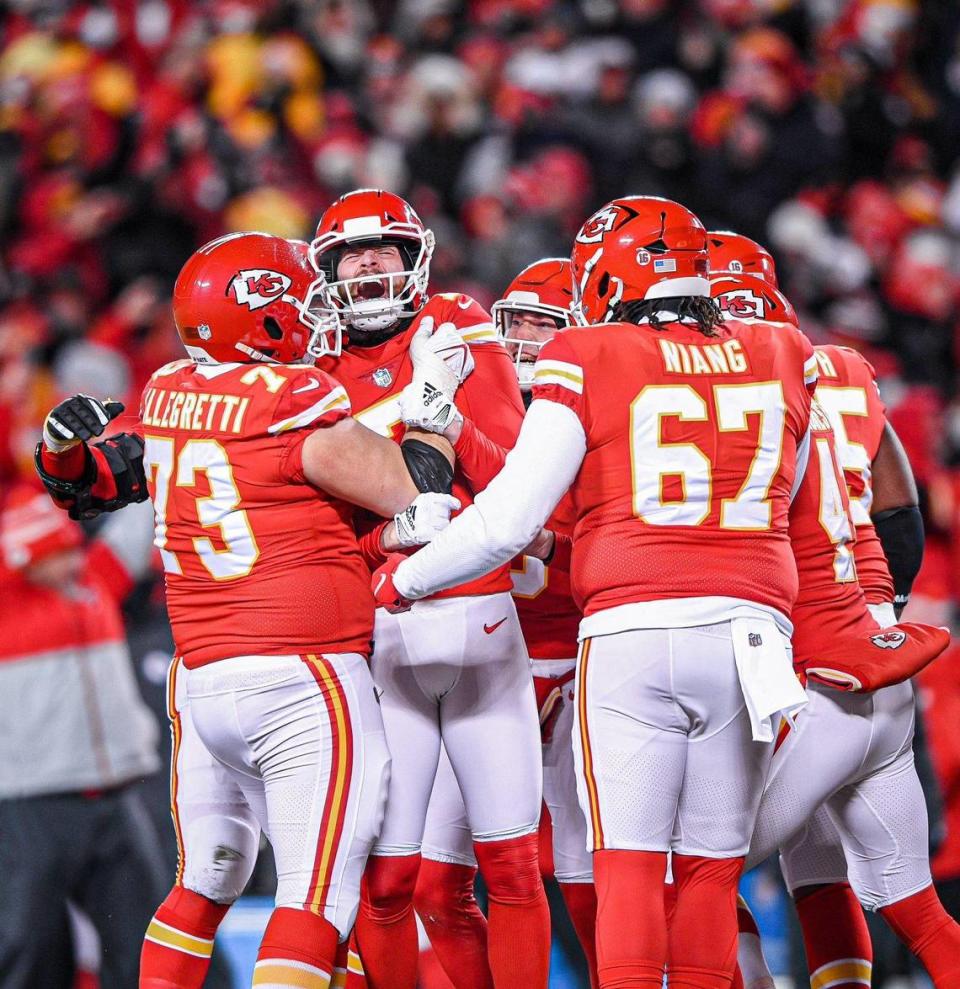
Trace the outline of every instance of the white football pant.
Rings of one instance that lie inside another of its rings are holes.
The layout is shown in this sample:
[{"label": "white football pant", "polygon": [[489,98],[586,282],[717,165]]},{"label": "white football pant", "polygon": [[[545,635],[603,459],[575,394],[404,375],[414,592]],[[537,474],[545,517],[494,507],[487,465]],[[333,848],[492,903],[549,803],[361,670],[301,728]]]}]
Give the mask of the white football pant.
[{"label": "white football pant", "polygon": [[273,846],[278,876],[276,906],[309,910],[325,917],[346,938],[353,925],[359,903],[360,880],[367,856],[381,825],[390,761],[373,683],[365,658],[356,654],[327,654],[312,656],[249,656],[223,660],[189,671],[176,659],[170,670],[170,691],[174,746],[171,775],[172,806],[180,853],[178,883],[221,904],[234,901],[244,889],[256,861],[261,828]]},{"label": "white football pant", "polygon": [[[581,645],[576,682],[574,746],[580,802],[586,816],[589,848],[658,851],[715,858],[737,857],[746,853],[773,744],[754,740],[736,664],[730,621],[697,627],[634,630],[586,639]],[[781,635],[771,621],[770,634]]]},{"label": "white football pant", "polygon": [[528,658],[510,593],[419,601],[401,615],[378,609],[371,672],[379,691],[384,726],[393,761],[383,828],[373,850],[376,855],[409,855],[421,852],[428,806],[438,767],[442,742],[465,805],[466,818],[473,841],[501,840],[525,835],[537,830],[542,792],[538,718]]},{"label": "white football pant", "polygon": [[[898,901],[930,885],[927,811],[915,766],[912,745],[915,712],[913,686],[907,682],[869,693],[848,693],[813,685],[808,686],[810,701],[774,757],[758,816],[747,864],[750,869],[779,848],[784,879],[790,889],[848,880],[864,908],[875,910]],[[889,606],[871,610],[883,627],[895,623]]]},{"label": "white football pant", "polygon": [[[543,800],[550,812],[555,876],[558,882],[593,882],[592,857],[586,846],[586,823],[577,798],[572,745],[573,711],[573,684],[569,681],[561,690],[554,726],[548,740],[540,744],[543,766]],[[434,861],[476,866],[471,834],[466,821],[466,812],[457,780],[443,748],[429,803],[422,849],[422,856]],[[532,663],[535,674],[556,680],[574,667],[576,660],[537,660]]]}]

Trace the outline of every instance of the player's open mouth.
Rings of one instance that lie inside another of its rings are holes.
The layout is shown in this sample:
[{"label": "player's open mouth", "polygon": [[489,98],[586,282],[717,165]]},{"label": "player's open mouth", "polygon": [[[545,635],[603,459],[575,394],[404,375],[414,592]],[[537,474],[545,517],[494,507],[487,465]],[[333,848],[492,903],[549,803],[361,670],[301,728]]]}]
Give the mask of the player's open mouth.
[{"label": "player's open mouth", "polygon": [[364,300],[380,298],[386,294],[386,289],[385,280],[370,280],[360,284],[357,289],[357,293],[360,298]]}]

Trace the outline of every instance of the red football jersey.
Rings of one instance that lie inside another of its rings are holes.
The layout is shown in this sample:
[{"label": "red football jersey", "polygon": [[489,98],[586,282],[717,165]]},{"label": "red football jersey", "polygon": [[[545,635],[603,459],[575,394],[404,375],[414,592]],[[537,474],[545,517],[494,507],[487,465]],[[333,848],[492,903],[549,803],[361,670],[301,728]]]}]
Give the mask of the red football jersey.
[{"label": "red football jersey", "polygon": [[374,610],[367,569],[361,557],[352,523],[353,508],[307,483],[302,468],[302,444],[312,430],[328,426],[351,414],[346,391],[326,374],[311,367],[257,364],[202,366],[180,360],[155,372],[144,390],[139,413],[145,442],[144,462],[156,516],[156,542],[165,564],[168,611],[177,649],[189,668],[232,656],[349,652],[370,653]]},{"label": "red football jersey", "polygon": [[[405,431],[399,409],[399,394],[412,379],[413,363],[409,351],[410,341],[424,317],[431,316],[436,326],[451,322],[470,346],[476,367],[456,392],[456,401],[460,411],[494,442],[508,449],[514,446],[524,412],[513,363],[496,336],[489,314],[471,298],[457,294],[441,294],[432,297],[404,331],[377,347],[351,347],[337,359],[327,359],[320,363],[346,388],[356,419],[376,432],[401,442]],[[439,593],[436,598],[510,591],[509,565],[505,565],[479,579]],[[472,502],[473,492],[462,471],[456,469],[452,491],[465,509]],[[372,517],[357,523],[365,531],[381,521]]]},{"label": "red football jersey", "polygon": [[795,663],[815,658],[817,649],[835,646],[839,639],[875,630],[879,627],[868,611],[864,594],[858,581],[854,556],[855,530],[850,517],[850,503],[843,474],[836,455],[834,434],[829,420],[815,399],[811,415],[811,443],[808,465],[790,510],[789,533],[799,575],[799,591],[791,616],[794,626],[792,641]]},{"label": "red football jersey", "polygon": [[877,453],[886,423],[886,411],[878,392],[874,369],[856,350],[838,346],[816,347],[819,375],[817,397],[835,433],[837,457],[845,475],[853,521],[857,529],[854,551],[858,577],[869,604],[892,603],[894,596],[893,582],[883,549],[870,517],[872,499],[871,465]]},{"label": "red football jersey", "polygon": [[[578,634],[581,615],[574,602],[570,585],[570,574],[552,567],[533,557],[521,556],[514,560],[511,571],[514,599],[524,639],[531,659],[566,659],[576,657],[578,650]],[[568,494],[562,499],[546,524],[547,528],[567,534],[572,533],[575,514],[572,500]]]},{"label": "red football jersey", "polygon": [[586,457],[571,491],[577,514],[571,567],[574,596],[586,615],[628,603],[697,597],[729,597],[767,606],[788,617],[797,591],[797,576],[787,532],[788,511],[798,446],[806,433],[817,366],[811,345],[801,333],[788,326],[726,321],[708,338],[691,324],[672,323],[660,328],[622,323],[563,330],[542,349],[535,371],[533,397],[565,404],[578,416],[586,435]]}]

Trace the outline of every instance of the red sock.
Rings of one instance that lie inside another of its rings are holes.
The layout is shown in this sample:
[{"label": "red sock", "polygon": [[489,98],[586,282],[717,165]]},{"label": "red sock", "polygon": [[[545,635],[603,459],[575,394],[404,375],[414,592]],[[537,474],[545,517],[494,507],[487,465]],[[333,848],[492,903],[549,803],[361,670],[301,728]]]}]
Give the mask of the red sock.
[{"label": "red sock", "polygon": [[420,863],[420,854],[404,856],[369,856],[361,887],[361,900],[355,930],[360,956],[369,986],[373,989],[415,989],[418,953],[418,936],[413,908],[413,894]]},{"label": "red sock", "polygon": [[174,886],[154,915],[145,934],[140,963],[140,989],[201,989],[210,963],[215,933],[229,906],[217,903],[180,886]]},{"label": "red sock", "polygon": [[352,932],[350,938],[338,945],[334,963],[334,972],[330,989],[367,989],[367,983],[357,948],[354,934]]},{"label": "red sock", "polygon": [[916,893],[880,910],[881,915],[900,939],[922,962],[937,989],[946,989],[960,985],[960,926],[947,914],[932,885]]},{"label": "red sock", "polygon": [[551,933],[549,908],[539,870],[537,833],[533,833],[516,838],[497,841],[474,842],[475,854],[488,891],[489,911],[488,936],[488,957],[494,985],[501,989],[521,986],[525,989],[546,989],[548,983]]},{"label": "red sock", "polygon": [[663,890],[667,854],[656,852],[601,850],[593,854],[597,909],[596,946],[599,983],[603,989],[661,989],[667,954],[667,935]]},{"label": "red sock", "polygon": [[599,983],[597,974],[596,933],[597,897],[593,883],[575,883],[561,882],[559,886],[570,918],[586,958],[591,989],[598,989]]},{"label": "red sock", "polygon": [[261,983],[274,987],[300,987],[325,984],[332,979],[339,935],[335,927],[323,917],[308,910],[278,907],[272,913],[260,945],[254,971],[254,986]]},{"label": "red sock", "polygon": [[802,887],[792,891],[802,932],[811,981],[841,989],[852,989],[871,985],[872,960],[872,943],[862,908],[848,883],[844,882],[815,887]]},{"label": "red sock", "polygon": [[414,895],[414,906],[425,928],[439,962],[456,989],[493,989],[493,981],[487,958],[487,922],[475,899],[474,884],[477,871],[475,867],[422,859]]},{"label": "red sock", "polygon": [[[672,864],[677,891],[677,905],[669,933],[669,955],[668,968],[670,989],[729,989],[736,968],[737,936],[737,887],[744,862],[743,858],[714,859],[698,856],[674,855]],[[710,937],[703,937],[704,918],[710,916]]]}]

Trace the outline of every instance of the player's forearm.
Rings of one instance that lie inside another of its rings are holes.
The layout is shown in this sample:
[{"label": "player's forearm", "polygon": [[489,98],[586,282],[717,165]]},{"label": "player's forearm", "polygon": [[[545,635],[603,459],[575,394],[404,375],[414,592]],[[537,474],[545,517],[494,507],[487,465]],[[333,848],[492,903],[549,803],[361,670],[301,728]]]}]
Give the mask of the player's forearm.
[{"label": "player's forearm", "polygon": [[585,441],[581,425],[570,410],[550,402],[534,403],[526,418],[515,448],[507,457],[504,467],[470,507],[428,545],[398,567],[394,584],[405,597],[416,599],[481,576],[506,562],[526,547],[537,534],[577,474],[585,452]]},{"label": "player's forearm", "polygon": [[898,618],[908,602],[913,583],[922,565],[925,541],[924,525],[918,506],[905,506],[873,514],[872,518],[885,555],[894,585],[894,608]]},{"label": "player's forearm", "polygon": [[460,434],[453,446],[458,466],[474,492],[482,491],[501,470],[506,460],[507,450],[482,433],[469,418],[463,417]]},{"label": "player's forearm", "polygon": [[388,552],[383,543],[383,538],[385,531],[390,523],[383,522],[370,531],[358,537],[358,543],[361,553],[368,568],[372,571],[385,562]]},{"label": "player's forearm", "polygon": [[45,470],[54,477],[69,481],[75,481],[80,479],[87,468],[87,449],[86,444],[81,442],[61,451],[52,451],[45,446],[41,447],[41,461]]},{"label": "player's forearm", "polygon": [[[118,497],[117,481],[106,454],[100,444],[92,445],[82,442],[62,451],[52,451],[42,444],[38,448],[37,462],[38,472],[54,502],[63,509],[73,508],[81,494],[99,503],[101,510],[107,510],[106,505],[115,502]],[[63,485],[56,485],[57,480]]]},{"label": "player's forearm", "polygon": [[908,601],[912,586],[922,564],[925,541],[924,525],[918,505],[919,499],[913,472],[904,448],[890,424],[886,423],[877,452],[872,463],[872,494],[871,518],[885,554],[893,581],[895,594],[894,607],[898,617]]},{"label": "player's forearm", "polygon": [[473,426],[482,436],[506,451],[512,448],[517,440],[524,417],[524,409],[513,364],[500,346],[474,347],[475,370],[463,383],[456,395],[456,402],[465,420],[471,420]]}]

